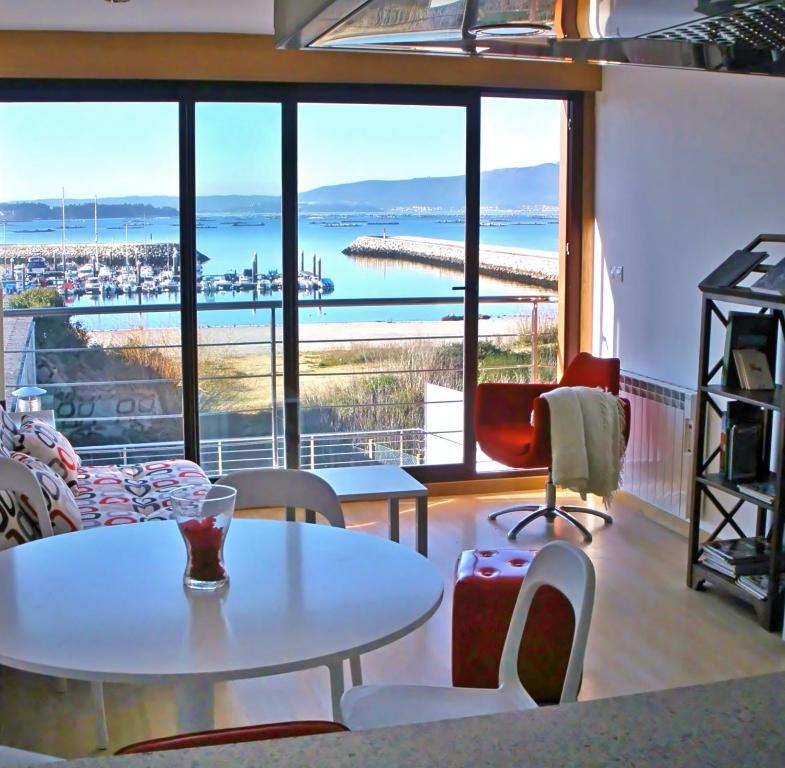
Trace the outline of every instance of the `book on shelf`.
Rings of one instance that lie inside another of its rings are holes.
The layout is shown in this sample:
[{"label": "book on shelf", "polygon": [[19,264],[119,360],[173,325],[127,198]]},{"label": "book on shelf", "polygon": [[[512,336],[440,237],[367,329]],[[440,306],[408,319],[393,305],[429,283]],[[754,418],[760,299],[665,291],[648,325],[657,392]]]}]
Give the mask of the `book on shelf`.
[{"label": "book on shelf", "polygon": [[732,539],[714,540],[703,544],[703,551],[721,560],[734,564],[742,562],[766,560],[771,556],[772,551],[770,542],[764,537],[745,537]]},{"label": "book on shelf", "polygon": [[745,390],[769,391],[774,389],[774,383],[767,359],[765,354],[759,350],[753,349],[741,349],[734,349],[732,353],[741,385]]},{"label": "book on shelf", "polygon": [[769,267],[767,271],[750,287],[754,290],[775,295],[785,296],[785,259],[782,259],[778,264]]},{"label": "book on shelf", "polygon": [[769,560],[767,559],[734,563],[718,557],[713,557],[710,553],[704,552],[700,558],[700,562],[713,570],[735,579],[741,576],[768,573],[769,569]]},{"label": "book on shelf", "polygon": [[[754,575],[748,575],[740,576],[737,580],[737,584],[751,594],[761,600],[767,599],[769,584],[769,578],[768,574],[756,574]],[[779,586],[780,594],[785,586],[785,580],[781,575]]]},{"label": "book on shelf", "polygon": [[736,424],[731,427],[728,436],[727,463],[727,478],[732,481],[756,479],[760,475],[761,467],[762,430],[759,424]]},{"label": "book on shelf", "polygon": [[722,385],[728,388],[742,388],[732,351],[739,349],[757,350],[764,354],[768,362],[770,371],[776,370],[776,348],[778,331],[777,318],[772,314],[764,314],[730,311],[728,315],[728,322],[725,337],[725,345],[723,358]]},{"label": "book on shelf", "polygon": [[772,503],[776,495],[776,483],[772,480],[764,480],[760,481],[751,481],[737,484],[738,490],[752,497],[765,503]]},{"label": "book on shelf", "polygon": [[736,578],[737,576],[735,569],[729,564],[726,561],[711,557],[705,553],[699,558],[699,562],[715,571],[732,578]]},{"label": "book on shelf", "polygon": [[733,400],[728,402],[722,420],[720,439],[720,470],[725,477],[734,482],[759,479],[768,473],[765,458],[764,436],[766,432],[768,414],[765,409],[753,404]]}]

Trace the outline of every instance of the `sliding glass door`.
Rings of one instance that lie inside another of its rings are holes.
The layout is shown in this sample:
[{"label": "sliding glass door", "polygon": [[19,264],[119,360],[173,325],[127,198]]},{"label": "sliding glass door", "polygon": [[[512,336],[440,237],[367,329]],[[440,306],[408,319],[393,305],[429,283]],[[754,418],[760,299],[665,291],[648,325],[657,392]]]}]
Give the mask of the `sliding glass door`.
[{"label": "sliding glass door", "polygon": [[[5,398],[23,383],[41,385],[58,424],[90,463],[111,463],[183,456],[197,458],[212,477],[237,469],[278,466],[334,467],[381,463],[404,465],[424,480],[454,479],[504,469],[487,460],[474,444],[471,413],[477,381],[552,381],[557,360],[577,346],[576,303],[580,275],[579,200],[579,143],[564,121],[568,111],[580,125],[579,97],[548,98],[473,89],[190,83],[36,83],[29,100],[23,83],[0,83],[0,265],[5,293]],[[558,253],[572,232],[569,255]],[[570,346],[558,351],[559,332]]]},{"label": "sliding glass door", "polygon": [[298,112],[299,261],[298,265],[301,467],[331,467],[383,462],[403,465],[454,464],[462,462],[463,304],[465,207],[466,111],[458,106],[379,104],[301,103]]},{"label": "sliding glass door", "polygon": [[[481,101],[481,161],[479,291],[480,309],[478,327],[478,381],[531,383],[556,381],[558,355],[558,305],[560,228],[562,224],[560,179],[562,123],[566,114],[566,102],[555,99],[487,97]],[[478,446],[477,471],[497,471],[504,468],[487,458]]]},{"label": "sliding glass door", "polygon": [[196,237],[198,317],[197,324],[198,341],[200,462],[209,473],[219,476],[232,470],[283,465],[282,378],[282,315],[280,305],[282,283],[281,228],[281,105],[274,103],[199,103],[196,107]]}]

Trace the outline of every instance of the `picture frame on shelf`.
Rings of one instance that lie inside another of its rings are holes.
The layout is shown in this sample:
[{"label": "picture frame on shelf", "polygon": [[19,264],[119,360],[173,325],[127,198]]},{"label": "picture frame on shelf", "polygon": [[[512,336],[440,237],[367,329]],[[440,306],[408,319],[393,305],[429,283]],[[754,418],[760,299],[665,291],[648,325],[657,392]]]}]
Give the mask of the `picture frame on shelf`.
[{"label": "picture frame on shelf", "polygon": [[766,355],[758,349],[734,349],[732,353],[738,376],[743,389],[759,391],[770,391],[774,389],[774,382]]},{"label": "picture frame on shelf", "polygon": [[734,311],[729,311],[723,359],[722,386],[732,389],[743,389],[733,354],[734,349],[756,350],[763,353],[769,365],[769,371],[776,370],[776,349],[778,333],[778,321],[776,315]]}]

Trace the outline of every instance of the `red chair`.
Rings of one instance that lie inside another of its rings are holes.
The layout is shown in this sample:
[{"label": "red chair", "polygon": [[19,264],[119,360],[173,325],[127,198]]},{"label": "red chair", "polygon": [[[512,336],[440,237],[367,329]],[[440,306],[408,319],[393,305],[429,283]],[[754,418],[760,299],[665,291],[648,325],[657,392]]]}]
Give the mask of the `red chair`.
[{"label": "red chair", "polygon": [[[600,387],[615,395],[619,395],[620,361],[615,358],[605,359],[595,357],[587,353],[579,353],[567,368],[559,384],[528,384],[486,383],[478,386],[475,415],[475,429],[478,442],[483,451],[492,459],[508,466],[521,469],[548,468],[545,505],[529,504],[516,505],[493,512],[489,516],[490,521],[510,512],[530,512],[508,532],[508,539],[514,540],[522,528],[543,516],[550,524],[558,517],[579,529],[587,543],[592,542],[592,535],[584,525],[574,517],[574,513],[586,513],[599,517],[609,524],[613,522],[612,517],[604,512],[575,505],[557,505],[556,500],[556,488],[552,481],[551,462],[550,421],[547,402],[541,395],[561,386],[577,386]],[[625,414],[624,437],[628,439],[630,410],[629,401],[622,399]]]},{"label": "red chair", "polygon": [[341,732],[350,730],[339,723],[327,721],[293,721],[234,728],[219,729],[148,740],[131,744],[117,751],[115,755],[124,755],[229,744]]}]

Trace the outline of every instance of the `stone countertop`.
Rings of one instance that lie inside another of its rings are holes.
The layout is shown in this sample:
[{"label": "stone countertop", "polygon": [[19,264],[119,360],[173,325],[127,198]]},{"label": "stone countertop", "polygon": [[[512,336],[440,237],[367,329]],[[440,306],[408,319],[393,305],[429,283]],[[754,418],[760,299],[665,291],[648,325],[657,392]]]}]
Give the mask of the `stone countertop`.
[{"label": "stone countertop", "polygon": [[135,768],[225,766],[235,768],[305,768],[357,766],[364,768],[527,768],[543,768],[599,766],[722,768],[784,766],[785,762],[785,672],[758,677],[554,707],[532,711],[367,731],[150,754],[130,757],[75,760],[66,764],[77,768]]}]

